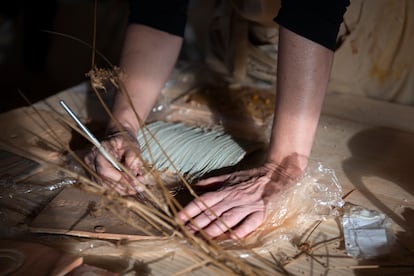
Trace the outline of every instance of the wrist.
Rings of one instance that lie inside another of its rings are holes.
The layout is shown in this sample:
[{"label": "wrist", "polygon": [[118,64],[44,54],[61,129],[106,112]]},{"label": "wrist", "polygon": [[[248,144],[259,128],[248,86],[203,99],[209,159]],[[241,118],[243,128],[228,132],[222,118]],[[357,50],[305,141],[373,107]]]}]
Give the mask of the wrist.
[{"label": "wrist", "polygon": [[106,129],[106,137],[119,134],[124,133],[131,137],[136,137],[138,133],[138,124],[132,124],[128,122],[117,120],[119,121],[115,122],[111,121],[108,125]]},{"label": "wrist", "polygon": [[134,99],[128,98],[133,96],[127,96],[121,93],[118,93],[115,98],[113,107],[112,108],[112,113],[113,117],[108,125],[108,129],[115,131],[120,127],[124,128],[128,130],[132,133],[137,134],[141,124],[145,119],[143,112],[143,108],[130,102]]},{"label": "wrist", "polygon": [[110,122],[109,121],[108,127],[115,128],[121,126],[127,128],[131,130],[138,131],[140,124],[140,119],[142,119],[143,118],[138,118],[136,113],[134,111],[134,107],[128,106],[130,105],[126,105],[122,107],[115,107],[112,109],[112,113],[113,117]]},{"label": "wrist", "polygon": [[308,164],[308,156],[297,154],[299,153],[292,153],[292,154],[285,156],[281,158],[268,158],[265,164],[265,166],[268,170],[270,174],[271,180],[278,181],[283,179],[290,180],[296,180],[303,175],[304,171],[305,171]]}]

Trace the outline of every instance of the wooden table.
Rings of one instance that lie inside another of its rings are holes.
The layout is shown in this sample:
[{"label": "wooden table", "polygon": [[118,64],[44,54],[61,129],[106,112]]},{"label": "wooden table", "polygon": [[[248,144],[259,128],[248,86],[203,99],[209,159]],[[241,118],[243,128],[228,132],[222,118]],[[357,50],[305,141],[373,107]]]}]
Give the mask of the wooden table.
[{"label": "wooden table", "polygon": [[[351,275],[383,273],[412,273],[414,262],[414,224],[414,184],[414,108],[348,95],[328,94],[319,125],[311,158],[321,162],[327,166],[334,169],[345,193],[355,190],[346,198],[348,202],[385,213],[392,221],[392,228],[395,234],[396,240],[392,256],[382,260],[360,261],[347,257],[340,239],[335,240],[310,252],[302,252],[288,241],[279,243],[275,251],[284,253],[277,256],[288,259],[285,269],[295,275],[317,275],[326,273],[330,275]],[[0,149],[35,160],[43,169],[34,170],[33,174],[22,178],[18,184],[23,184],[32,178],[40,182],[51,175],[51,167],[60,162],[65,150],[56,142],[55,135],[62,138],[60,142],[67,145],[73,137],[70,129],[54,120],[38,121],[38,113],[29,108],[21,108],[0,115],[0,124],[3,134]],[[101,244],[97,248],[90,247],[81,254],[104,259],[109,256],[122,256],[127,250],[130,258],[150,263],[145,265],[155,275],[170,275],[192,265],[191,260],[181,251],[163,247],[162,242],[143,240],[117,245],[99,240],[74,240],[61,246],[58,241],[48,240],[54,245],[70,252],[75,252],[86,245]],[[36,104],[44,118],[56,117],[57,103],[59,99],[67,99],[78,114],[86,120],[98,121],[102,128],[105,118],[96,101],[92,96],[78,87],[75,91],[69,89],[48,99],[48,106],[43,102]],[[309,239],[314,244],[341,237],[342,233],[336,220],[330,220],[321,223]],[[218,273],[213,269],[205,267],[193,271],[194,276]],[[88,237],[106,239],[105,235],[98,235],[96,234]],[[38,224],[33,229],[39,229],[43,227]],[[28,221],[24,215],[19,219]],[[86,109],[87,104],[94,108]],[[2,208],[11,207],[3,204]],[[49,127],[53,128],[54,132],[50,131]],[[412,265],[407,268],[402,265]],[[93,221],[94,226],[99,222]],[[94,111],[89,113],[84,110]]]}]

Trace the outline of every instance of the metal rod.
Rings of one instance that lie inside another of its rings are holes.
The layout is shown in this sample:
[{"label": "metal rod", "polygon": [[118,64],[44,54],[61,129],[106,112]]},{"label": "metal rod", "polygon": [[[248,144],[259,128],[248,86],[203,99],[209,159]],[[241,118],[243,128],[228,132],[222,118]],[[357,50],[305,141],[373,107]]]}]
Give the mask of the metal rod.
[{"label": "metal rod", "polygon": [[116,168],[118,171],[122,172],[122,170],[115,159],[108,153],[98,140],[88,129],[79,119],[70,108],[63,100],[60,100],[60,104],[79,127],[90,139],[91,141],[96,147],[108,162],[110,162],[112,166]]}]

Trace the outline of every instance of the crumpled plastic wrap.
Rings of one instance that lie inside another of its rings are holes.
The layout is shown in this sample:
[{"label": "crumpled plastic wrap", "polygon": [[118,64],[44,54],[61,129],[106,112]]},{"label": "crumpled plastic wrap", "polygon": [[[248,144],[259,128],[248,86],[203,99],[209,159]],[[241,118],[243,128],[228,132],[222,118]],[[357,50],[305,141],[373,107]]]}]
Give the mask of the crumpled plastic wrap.
[{"label": "crumpled plastic wrap", "polygon": [[333,170],[320,163],[314,163],[309,165],[308,169],[302,178],[291,187],[279,193],[268,207],[268,212],[266,220],[261,227],[246,238],[244,244],[249,245],[257,245],[264,246],[274,244],[281,240],[291,240],[302,233],[318,220],[323,220],[329,217],[339,216],[340,212],[337,210],[345,204],[342,198],[342,188]]},{"label": "crumpled plastic wrap", "polygon": [[201,73],[202,67],[184,62],[179,62],[174,68],[168,80],[165,84],[146,121],[154,121],[163,119],[170,111],[170,106],[175,100],[184,95],[188,93],[195,87],[199,85],[197,75]]},{"label": "crumpled plastic wrap", "polygon": [[0,180],[0,185],[1,189],[0,194],[0,199],[7,198],[11,199],[21,195],[32,193],[39,193],[51,191],[54,191],[68,185],[76,184],[76,180],[71,178],[65,178],[52,182],[48,183],[45,185],[39,185],[26,183],[18,184],[14,182],[13,178],[9,177],[2,177]]}]

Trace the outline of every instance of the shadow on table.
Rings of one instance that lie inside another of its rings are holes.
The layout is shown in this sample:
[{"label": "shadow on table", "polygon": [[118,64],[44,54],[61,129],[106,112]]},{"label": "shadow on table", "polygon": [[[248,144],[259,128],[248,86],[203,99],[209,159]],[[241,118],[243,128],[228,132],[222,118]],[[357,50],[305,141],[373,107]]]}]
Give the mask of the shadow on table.
[{"label": "shadow on table", "polygon": [[[411,259],[411,266],[414,261],[414,227],[412,223],[414,219],[414,210],[409,206],[405,206],[405,204],[413,206],[411,202],[401,194],[396,193],[383,187],[378,187],[382,190],[375,190],[372,184],[368,185],[364,178],[369,177],[377,177],[393,183],[401,188],[410,195],[414,195],[414,170],[413,166],[414,162],[414,135],[410,133],[404,132],[398,130],[378,127],[365,130],[352,137],[348,144],[353,157],[343,162],[343,169],[346,175],[358,191],[376,207],[380,211],[387,215],[393,222],[401,227],[402,231],[395,234],[397,242],[391,250],[392,253],[388,256],[374,260],[364,260],[359,263],[363,265],[378,264],[385,265],[389,263],[395,264],[397,262],[402,266],[373,269],[356,270],[356,274],[364,275],[389,272],[392,273],[412,273],[414,268],[412,266],[407,268],[407,258]],[[398,208],[391,207],[382,201],[380,194],[398,201]]]}]

